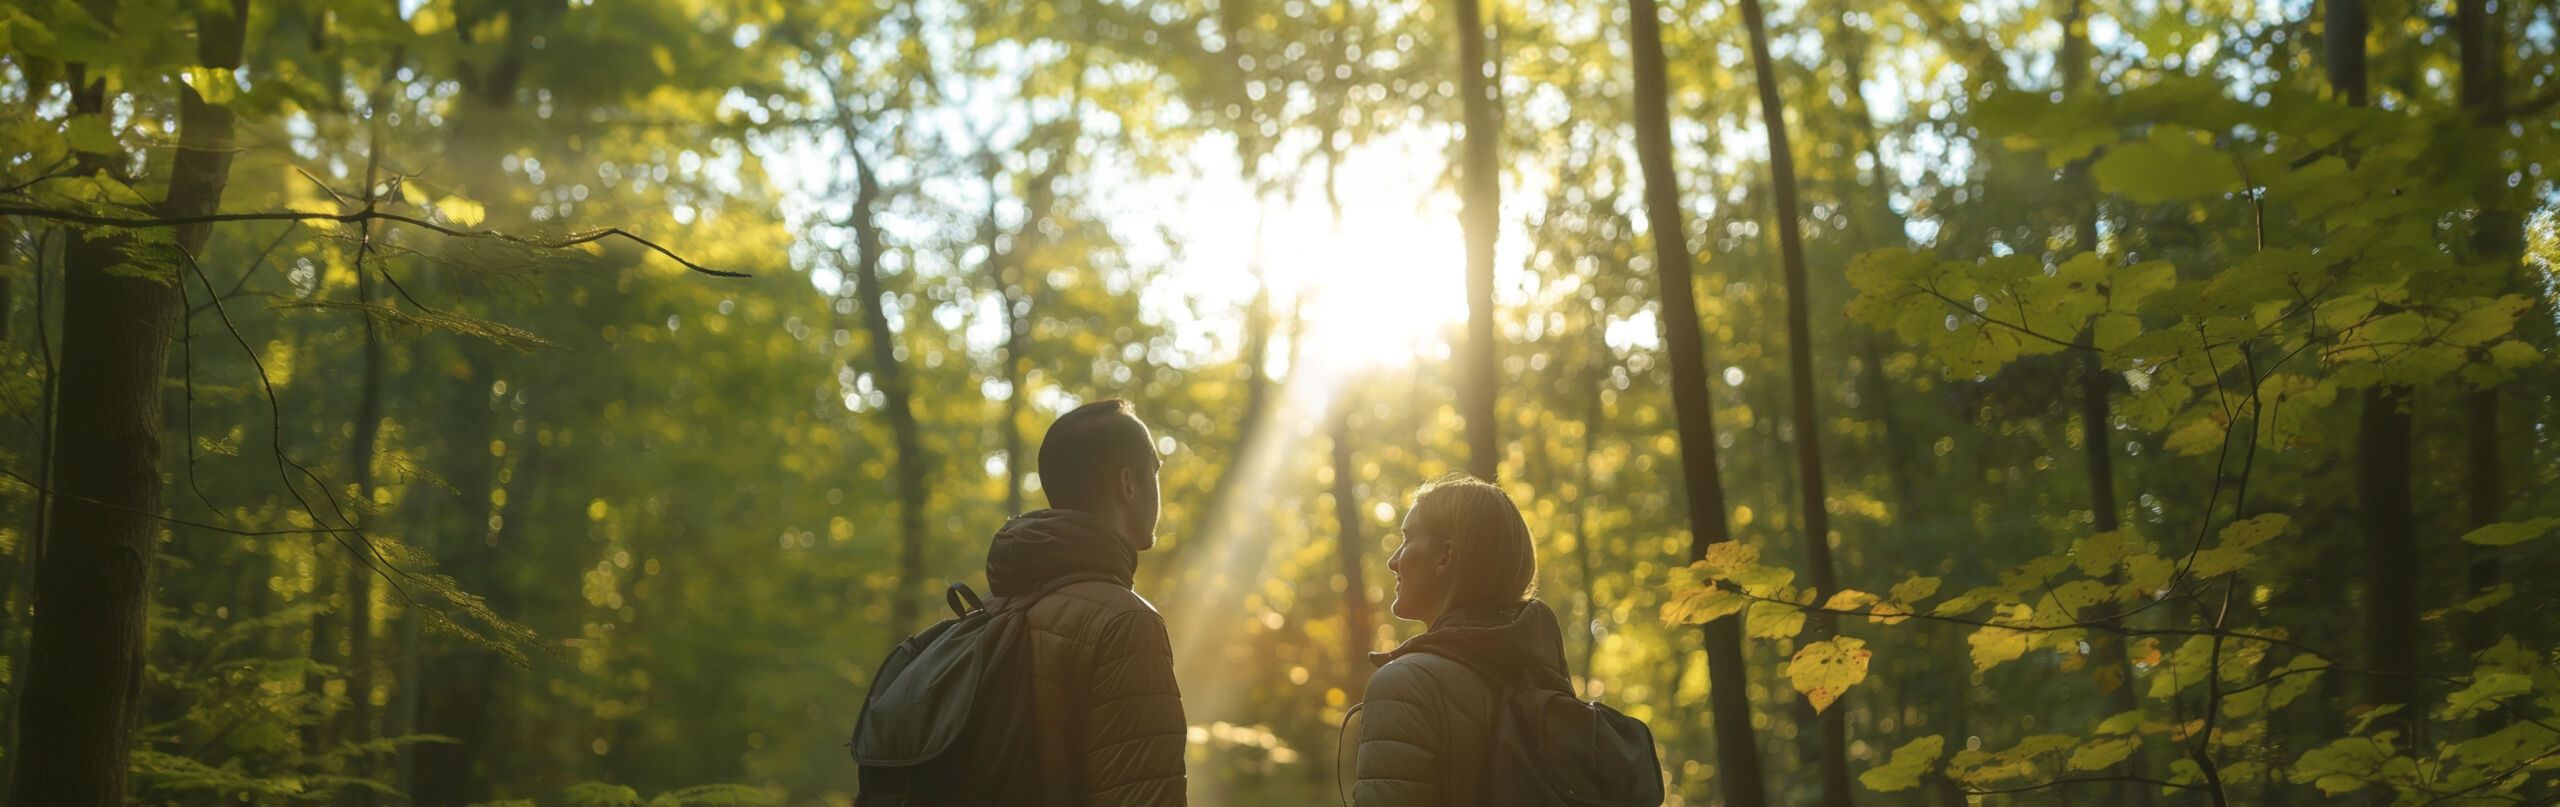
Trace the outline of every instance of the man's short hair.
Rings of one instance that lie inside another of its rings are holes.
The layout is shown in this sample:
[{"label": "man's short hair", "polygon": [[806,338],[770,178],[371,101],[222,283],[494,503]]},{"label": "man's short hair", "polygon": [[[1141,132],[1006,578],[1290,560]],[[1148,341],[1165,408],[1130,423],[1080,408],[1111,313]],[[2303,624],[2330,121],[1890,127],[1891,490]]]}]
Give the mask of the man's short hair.
[{"label": "man's short hair", "polygon": [[1041,486],[1052,507],[1076,509],[1099,504],[1117,481],[1117,472],[1125,468],[1152,474],[1157,461],[1147,428],[1135,415],[1133,406],[1124,399],[1114,398],[1081,405],[1058,418],[1049,428],[1038,451],[1037,462]]}]

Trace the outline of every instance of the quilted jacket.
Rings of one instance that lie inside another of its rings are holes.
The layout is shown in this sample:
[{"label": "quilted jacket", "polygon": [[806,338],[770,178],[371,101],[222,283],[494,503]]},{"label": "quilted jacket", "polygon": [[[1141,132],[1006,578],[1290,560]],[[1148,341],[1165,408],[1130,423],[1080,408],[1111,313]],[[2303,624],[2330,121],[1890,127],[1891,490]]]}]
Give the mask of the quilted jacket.
[{"label": "quilted jacket", "polygon": [[1354,807],[1452,807],[1481,803],[1499,701],[1510,690],[1487,678],[1486,671],[1517,678],[1523,683],[1572,691],[1555,615],[1544,603],[1532,599],[1507,612],[1455,611],[1435,621],[1431,629],[1388,652],[1370,656],[1379,668],[1370,681],[1362,710],[1352,800]]},{"label": "quilted jacket", "polygon": [[1034,685],[1033,704],[1045,779],[1051,792],[1088,807],[1156,807],[1185,805],[1185,718],[1173,672],[1167,629],[1158,611],[1130,588],[1136,565],[1136,551],[1105,522],[1082,512],[1052,509],[1024,514],[1008,521],[990,544],[986,572],[994,608],[1002,598],[1027,593],[1054,579],[1071,574],[1099,574],[1109,579],[1070,584],[1036,601],[1027,614]]}]

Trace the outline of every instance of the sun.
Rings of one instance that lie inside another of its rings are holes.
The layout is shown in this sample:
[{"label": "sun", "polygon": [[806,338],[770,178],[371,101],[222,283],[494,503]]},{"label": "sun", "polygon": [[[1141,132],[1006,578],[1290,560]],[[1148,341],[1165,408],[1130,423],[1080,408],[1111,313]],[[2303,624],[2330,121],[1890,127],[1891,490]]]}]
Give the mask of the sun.
[{"label": "sun", "polygon": [[1268,369],[1300,395],[1326,396],[1352,375],[1447,359],[1454,327],[1466,320],[1465,251],[1455,197],[1439,185],[1447,161],[1438,145],[1421,138],[1391,138],[1349,149],[1334,174],[1339,213],[1328,200],[1320,169],[1307,172],[1285,190],[1256,194],[1247,182],[1217,178],[1229,167],[1213,156],[1200,176],[1184,183],[1166,219],[1182,235],[1181,284],[1200,299],[1242,303],[1265,291],[1284,330],[1294,309],[1296,330],[1274,335],[1291,341],[1286,348],[1276,346]]},{"label": "sun", "polygon": [[1341,224],[1336,228],[1328,211],[1309,222],[1295,222],[1287,237],[1270,241],[1266,261],[1275,281],[1285,279],[1296,287],[1301,305],[1298,365],[1314,373],[1349,374],[1447,356],[1447,328],[1465,319],[1464,250],[1453,212],[1445,215],[1409,198],[1354,205],[1347,202]]}]

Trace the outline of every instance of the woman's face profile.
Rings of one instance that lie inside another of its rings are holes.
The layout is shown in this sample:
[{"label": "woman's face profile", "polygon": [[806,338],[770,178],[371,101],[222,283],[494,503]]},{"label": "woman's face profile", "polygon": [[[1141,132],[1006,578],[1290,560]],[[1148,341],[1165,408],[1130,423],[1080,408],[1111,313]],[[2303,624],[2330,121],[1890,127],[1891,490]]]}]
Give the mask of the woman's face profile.
[{"label": "woman's face profile", "polygon": [[1400,531],[1404,539],[1389,560],[1389,568],[1395,580],[1391,613],[1398,618],[1427,623],[1437,618],[1445,607],[1450,587],[1449,572],[1449,547],[1445,538],[1414,530],[1409,512]]}]

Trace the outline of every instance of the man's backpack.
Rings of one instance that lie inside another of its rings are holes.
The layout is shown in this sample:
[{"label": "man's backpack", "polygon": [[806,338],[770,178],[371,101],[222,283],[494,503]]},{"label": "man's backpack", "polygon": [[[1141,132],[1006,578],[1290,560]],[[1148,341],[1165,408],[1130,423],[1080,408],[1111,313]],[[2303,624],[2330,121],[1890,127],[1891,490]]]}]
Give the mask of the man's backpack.
[{"label": "man's backpack", "polygon": [[890,653],[874,677],[849,746],[860,769],[856,807],[971,807],[975,805],[1025,806],[1072,803],[1073,794],[1057,793],[1044,782],[1032,703],[1033,672],[1029,669],[1027,611],[1036,600],[1073,583],[1111,579],[1103,575],[1083,574],[1061,577],[1024,596],[1008,598],[991,610],[964,584],[951,583],[945,598],[955,615],[905,640]]},{"label": "man's backpack", "polygon": [[[1596,701],[1579,701],[1573,693],[1526,682],[1519,677],[1485,669],[1459,657],[1442,655],[1481,674],[1495,692],[1494,730],[1487,751],[1482,782],[1453,782],[1444,792],[1451,803],[1490,807],[1657,807],[1665,801],[1660,764],[1648,725]],[[1355,706],[1343,723],[1347,733],[1361,707]]]}]

